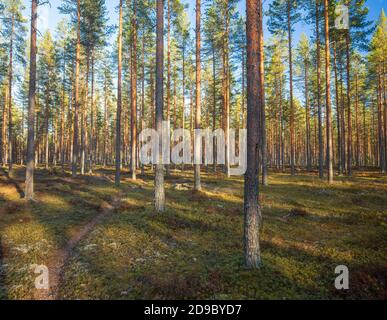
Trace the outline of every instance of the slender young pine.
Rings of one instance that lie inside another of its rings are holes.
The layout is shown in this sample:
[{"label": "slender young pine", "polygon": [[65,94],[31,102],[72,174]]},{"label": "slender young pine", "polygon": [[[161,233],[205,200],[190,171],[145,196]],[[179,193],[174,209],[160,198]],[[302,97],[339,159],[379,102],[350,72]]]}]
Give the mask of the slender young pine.
[{"label": "slender young pine", "polygon": [[117,100],[116,123],[116,160],[115,158],[116,167],[115,182],[116,186],[120,186],[121,164],[121,127],[122,105],[122,44],[123,22],[123,0],[120,0],[119,15],[119,21],[118,44],[118,75],[117,96]]},{"label": "slender young pine", "polygon": [[77,174],[77,170],[78,154],[79,150],[78,141],[79,127],[78,129],[79,105],[79,83],[80,61],[80,50],[81,44],[80,33],[81,15],[80,0],[77,0],[77,37],[76,56],[75,79],[75,94],[74,117],[74,121],[73,144],[72,175],[74,178]]},{"label": "slender young pine", "polygon": [[326,115],[327,153],[328,179],[328,183],[333,183],[333,158],[332,154],[333,149],[332,132],[332,118],[331,95],[331,86],[330,63],[330,56],[329,19],[329,13],[328,0],[324,0],[324,5],[325,27],[325,59],[326,81]]},{"label": "slender young pine", "polygon": [[137,1],[133,0],[133,18],[132,22],[133,38],[132,63],[132,73],[131,80],[132,78],[131,93],[131,104],[132,108],[131,113],[131,170],[132,180],[136,180],[136,172],[137,164],[136,160],[137,150],[137,15],[136,17],[137,9]]},{"label": "slender young pine", "polygon": [[[201,0],[196,0],[196,100],[195,98],[196,104],[195,125],[195,129],[201,129],[201,59],[200,55],[201,47]],[[194,187],[195,191],[201,191],[201,180],[200,173],[201,165],[195,163],[194,168]],[[200,143],[198,148],[195,141],[195,161],[199,160],[200,150]]]}]

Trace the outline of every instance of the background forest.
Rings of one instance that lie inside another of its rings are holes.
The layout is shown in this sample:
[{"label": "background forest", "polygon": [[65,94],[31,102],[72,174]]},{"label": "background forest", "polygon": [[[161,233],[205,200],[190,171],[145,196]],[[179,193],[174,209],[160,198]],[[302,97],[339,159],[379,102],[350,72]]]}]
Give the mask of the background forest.
[{"label": "background forest", "polygon": [[[87,0],[38,1],[0,0],[0,243],[0,299],[97,298],[101,299],[174,298],[265,299],[302,298],[386,298],[386,288],[387,94],[387,20],[381,0],[272,0],[268,1],[208,0],[123,1]],[[162,119],[169,122],[172,129],[224,129],[226,145],[226,164],[144,166],[139,160],[140,142],[137,135],[147,128],[160,129]],[[248,129],[248,165],[246,178],[230,176],[230,152],[240,148],[229,144],[231,129]],[[37,293],[29,284],[33,276],[28,265],[48,265],[53,270],[51,290]],[[341,264],[349,265],[354,273],[350,292],[334,291],[334,268]],[[342,4],[348,8],[349,28],[336,27]]]}]

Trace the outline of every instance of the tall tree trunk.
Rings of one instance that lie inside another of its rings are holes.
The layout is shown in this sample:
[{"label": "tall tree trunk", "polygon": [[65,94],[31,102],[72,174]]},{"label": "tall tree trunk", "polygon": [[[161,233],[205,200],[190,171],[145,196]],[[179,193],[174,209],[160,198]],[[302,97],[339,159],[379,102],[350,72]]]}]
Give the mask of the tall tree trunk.
[{"label": "tall tree trunk", "polygon": [[291,1],[289,0],[287,2],[287,16],[288,38],[288,43],[289,65],[289,79],[290,101],[290,143],[291,153],[290,158],[291,174],[294,175],[296,174],[295,167],[295,130],[294,126],[295,118],[295,114],[293,94],[293,71],[292,48],[292,41],[291,18]]},{"label": "tall tree trunk", "polygon": [[307,61],[305,63],[305,71],[304,69],[305,74],[304,78],[305,82],[305,92],[306,114],[306,155],[307,169],[309,172],[312,170],[311,155],[311,130],[310,115],[310,111],[309,90],[309,65]]},{"label": "tall tree trunk", "polygon": [[[156,124],[156,130],[161,138],[162,132],[163,111],[164,103],[163,73],[164,69],[164,0],[157,0],[157,12],[156,47],[156,114],[155,118]],[[164,212],[165,208],[164,172],[164,166],[162,162],[162,148],[161,141],[160,139],[160,144],[158,158],[158,163],[156,164],[155,181],[155,208],[158,213]]]},{"label": "tall tree trunk", "polygon": [[339,175],[343,173],[342,160],[342,154],[341,145],[342,147],[341,138],[341,122],[340,111],[339,90],[338,82],[337,65],[337,43],[338,42],[334,41],[333,46],[333,63],[334,67],[335,85],[335,94],[336,108],[337,130],[337,146],[338,154],[337,152],[338,166],[338,171]]},{"label": "tall tree trunk", "polygon": [[2,136],[1,140],[2,146],[1,144],[2,158],[1,156],[2,165],[5,166],[7,165],[7,135],[6,131],[7,127],[7,111],[8,107],[7,100],[8,94],[7,87],[8,86],[4,85],[4,102],[2,114],[2,128],[1,132]]},{"label": "tall tree trunk", "polygon": [[72,170],[72,174],[74,178],[77,174],[77,168],[79,148],[78,143],[79,126],[78,122],[79,104],[79,81],[80,59],[80,45],[81,47],[80,31],[81,15],[80,0],[77,0],[77,39],[76,56],[75,79],[75,94],[74,115],[74,119],[73,142],[73,149]]},{"label": "tall tree trunk", "polygon": [[259,228],[261,220],[261,210],[258,199],[259,197],[259,140],[259,115],[261,111],[260,88],[258,87],[259,81],[259,19],[260,8],[262,5],[261,0],[246,0],[247,20],[247,97],[247,171],[245,175],[244,200],[244,245],[245,263],[248,268],[259,268],[261,263],[259,239]]},{"label": "tall tree trunk", "polygon": [[[243,43],[242,52],[242,75],[241,73],[242,81],[242,106],[241,110],[242,116],[242,129],[245,129],[246,127],[246,87],[245,83],[246,73],[246,58],[245,47]],[[212,67],[215,69],[215,66]]]},{"label": "tall tree trunk", "polygon": [[385,146],[384,141],[385,133],[384,135],[383,114],[383,104],[382,81],[381,72],[379,69],[378,74],[378,97],[377,102],[378,108],[377,106],[378,114],[378,139],[379,151],[378,149],[379,157],[379,165],[382,173],[386,173],[385,160]]},{"label": "tall tree trunk", "polygon": [[131,80],[132,78],[131,93],[131,104],[132,108],[131,113],[131,171],[132,179],[136,181],[136,170],[137,138],[137,26],[136,7],[137,5],[136,0],[133,0],[133,14],[132,29],[133,35],[132,66],[132,73]]},{"label": "tall tree trunk", "polygon": [[[167,93],[166,120],[167,120],[169,125],[170,125],[171,102],[171,0],[167,0],[167,89]],[[170,164],[165,164],[167,178],[168,177],[170,176]]]},{"label": "tall tree trunk", "polygon": [[259,36],[259,73],[259,79],[261,106],[260,125],[261,145],[262,167],[262,184],[267,187],[268,183],[268,175],[267,152],[267,148],[266,125],[266,112],[265,89],[265,85],[264,54],[264,40],[263,19],[263,15],[262,6],[259,6]]},{"label": "tall tree trunk", "polygon": [[320,43],[319,20],[320,14],[319,10],[320,6],[320,0],[316,0],[316,32],[317,54],[317,93],[318,115],[318,130],[319,152],[319,177],[322,179],[324,176],[324,163],[323,142],[323,138],[322,117],[321,94],[321,68],[320,47]]},{"label": "tall tree trunk", "polygon": [[355,127],[356,133],[355,131],[356,137],[356,146],[355,151],[356,165],[359,170],[360,168],[360,135],[359,128],[360,130],[359,117],[359,104],[358,85],[358,74],[356,71],[355,80]]},{"label": "tall tree trunk", "polygon": [[35,157],[35,145],[34,141],[35,137],[35,116],[36,82],[36,65],[37,43],[37,4],[38,0],[32,0],[31,7],[31,29],[30,52],[30,67],[29,84],[28,127],[27,150],[27,166],[26,170],[25,193],[25,197],[27,201],[34,199],[34,179]]},{"label": "tall tree trunk", "polygon": [[94,66],[95,62],[94,57],[94,49],[92,49],[91,52],[91,98],[90,96],[91,101],[91,105],[90,124],[90,130],[89,157],[89,174],[91,175],[93,172],[93,155],[94,155],[97,137],[95,129],[95,124],[94,120],[95,116],[94,103],[94,71]]},{"label": "tall tree trunk", "polygon": [[85,94],[85,98],[83,106],[82,104],[81,119],[81,125],[82,123],[81,132],[81,175],[85,175],[85,169],[87,158],[86,159],[87,139],[87,111],[89,96],[89,83],[90,61],[90,55],[89,51],[87,51],[86,58],[86,73]]},{"label": "tall tree trunk", "polygon": [[104,132],[103,139],[103,166],[105,167],[107,164],[107,154],[108,134],[108,102],[107,83],[107,72],[105,69],[104,82],[104,127],[103,134]]},{"label": "tall tree trunk", "polygon": [[347,171],[349,176],[352,176],[352,122],[351,99],[351,94],[350,71],[350,35],[349,30],[347,30],[346,37],[346,60],[347,82],[347,106],[348,126],[348,130],[347,139],[348,137],[347,146]]},{"label": "tall tree trunk", "polygon": [[115,183],[118,187],[120,185],[121,173],[121,127],[122,105],[122,44],[123,22],[123,0],[120,0],[119,17],[119,22],[118,45],[118,75],[117,98],[117,103],[116,126],[116,148],[115,152],[116,160],[115,158],[116,166]]},{"label": "tall tree trunk", "polygon": [[[142,38],[142,67],[141,65],[142,70],[141,89],[141,96],[142,94],[141,103],[141,114],[140,129],[141,133],[144,129],[145,117],[145,25],[143,25]],[[144,176],[145,174],[145,169],[143,164],[141,164],[141,175]],[[184,83],[184,78],[183,81]]]},{"label": "tall tree trunk", "polygon": [[62,102],[61,109],[60,140],[60,145],[61,165],[62,169],[64,169],[65,159],[65,113],[66,105],[65,101],[66,97],[66,89],[65,85],[66,81],[66,67],[65,48],[63,48],[63,71],[62,92]]},{"label": "tall tree trunk", "polygon": [[[211,47],[212,51],[212,68],[213,88],[213,97],[212,106],[213,118],[212,120],[213,124],[213,129],[215,132],[216,128],[216,67],[215,46],[215,39],[212,39]],[[213,171],[216,172],[217,164],[217,150],[216,144],[217,142],[215,137],[214,136],[213,145],[213,152],[214,158]],[[244,80],[243,81],[243,91],[244,89]],[[245,75],[243,72],[243,79]],[[242,69],[245,70],[245,68]]]},{"label": "tall tree trunk", "polygon": [[326,127],[327,135],[327,155],[328,177],[328,182],[333,183],[333,162],[332,151],[333,151],[332,126],[331,98],[330,67],[330,57],[329,22],[329,13],[328,0],[324,0],[324,5],[325,27],[325,58],[326,80],[326,123],[327,129]]},{"label": "tall tree trunk", "polygon": [[[196,0],[196,100],[195,98],[196,104],[195,125],[195,129],[201,129],[201,57],[200,53],[201,49],[201,0]],[[194,163],[194,188],[197,192],[201,190],[200,163]],[[201,150],[198,147],[195,141],[195,161],[200,160],[197,155],[201,154]]]},{"label": "tall tree trunk", "polygon": [[12,14],[11,23],[11,34],[10,45],[9,58],[10,56],[8,75],[8,131],[8,154],[9,174],[13,173],[12,172],[13,164],[13,148],[12,144],[13,134],[13,129],[12,106],[12,102],[13,98],[12,94],[13,82],[13,50],[14,32],[14,28],[15,18]]}]

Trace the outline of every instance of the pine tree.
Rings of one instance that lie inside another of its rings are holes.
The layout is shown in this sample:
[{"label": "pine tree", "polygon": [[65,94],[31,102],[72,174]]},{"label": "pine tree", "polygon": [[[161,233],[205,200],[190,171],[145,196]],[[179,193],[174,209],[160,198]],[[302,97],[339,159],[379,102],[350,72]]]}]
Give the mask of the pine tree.
[{"label": "pine tree", "polygon": [[13,154],[14,156],[13,143],[14,139],[13,132],[13,87],[15,75],[14,72],[14,64],[19,63],[24,64],[24,60],[25,44],[24,40],[26,32],[25,23],[26,22],[22,14],[24,7],[23,3],[19,0],[8,0],[4,2],[4,9],[2,13],[3,28],[2,32],[4,40],[7,44],[8,56],[7,78],[8,78],[7,88],[8,90],[7,101],[8,111],[7,109],[8,129],[8,142],[7,140],[9,173],[10,175],[12,173],[13,163]]},{"label": "pine tree", "polygon": [[32,200],[34,197],[34,180],[35,158],[35,114],[36,92],[36,65],[37,43],[36,41],[37,37],[37,12],[38,0],[32,0],[31,5],[31,29],[30,52],[30,66],[29,83],[28,106],[28,127],[27,150],[27,166],[26,173],[25,192],[25,196],[26,200]]},{"label": "pine tree", "polygon": [[[157,0],[157,13],[156,36],[157,34],[156,43],[156,113],[155,117],[156,123],[156,130],[160,136],[161,135],[162,129],[164,100],[163,80],[164,62],[163,64],[164,56],[164,4],[164,0]],[[158,213],[164,212],[165,208],[164,174],[164,166],[162,163],[162,149],[160,145],[158,158],[158,162],[156,166],[155,181],[155,208]]]},{"label": "pine tree", "polygon": [[269,7],[269,29],[271,33],[286,32],[288,40],[289,73],[290,104],[290,136],[291,158],[291,171],[292,175],[295,175],[295,127],[295,113],[293,93],[293,64],[292,41],[293,40],[292,35],[294,31],[294,25],[299,21],[301,17],[298,6],[299,5],[297,0],[288,0],[284,1],[280,0],[274,0]]},{"label": "pine tree", "polygon": [[245,226],[245,233],[244,237],[245,247],[245,263],[248,268],[259,268],[261,263],[259,240],[259,233],[258,233],[261,217],[261,209],[258,202],[259,191],[258,193],[259,181],[258,177],[259,169],[258,165],[259,151],[259,116],[262,101],[259,99],[260,89],[258,86],[259,80],[259,31],[259,14],[262,3],[258,0],[247,0],[246,3],[247,16],[246,20],[247,46],[247,130],[247,171],[245,175],[245,200],[244,204]]}]

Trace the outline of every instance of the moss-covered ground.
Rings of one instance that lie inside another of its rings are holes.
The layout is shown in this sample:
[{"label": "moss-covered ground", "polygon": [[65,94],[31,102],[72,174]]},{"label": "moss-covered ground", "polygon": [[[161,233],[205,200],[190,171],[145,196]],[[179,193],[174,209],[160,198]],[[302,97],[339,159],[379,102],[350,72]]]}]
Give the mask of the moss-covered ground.
[{"label": "moss-covered ground", "polygon": [[[102,220],[76,246],[73,253],[66,262],[58,293],[59,299],[387,299],[387,177],[374,172],[356,173],[353,178],[337,177],[333,186],[321,181],[313,174],[302,173],[295,177],[280,173],[272,173],[267,187],[261,189],[263,220],[261,232],[262,268],[254,271],[246,270],[243,265],[243,178],[225,179],[222,174],[203,174],[203,191],[197,194],[192,191],[192,172],[175,171],[166,181],[167,211],[161,215],[155,214],[153,207],[153,180],[150,172],[133,183],[125,172],[121,188],[114,187],[114,171],[99,168],[94,175],[74,178],[59,169],[48,171],[39,168],[36,175],[36,202],[26,203],[22,198],[24,168],[18,166],[10,179],[4,172],[0,172],[0,299],[34,299],[34,265],[48,265],[58,251],[94,217],[102,212],[105,203],[116,202],[113,212]],[[350,290],[337,292],[334,285],[335,268],[339,265],[347,265],[350,271]]]}]

